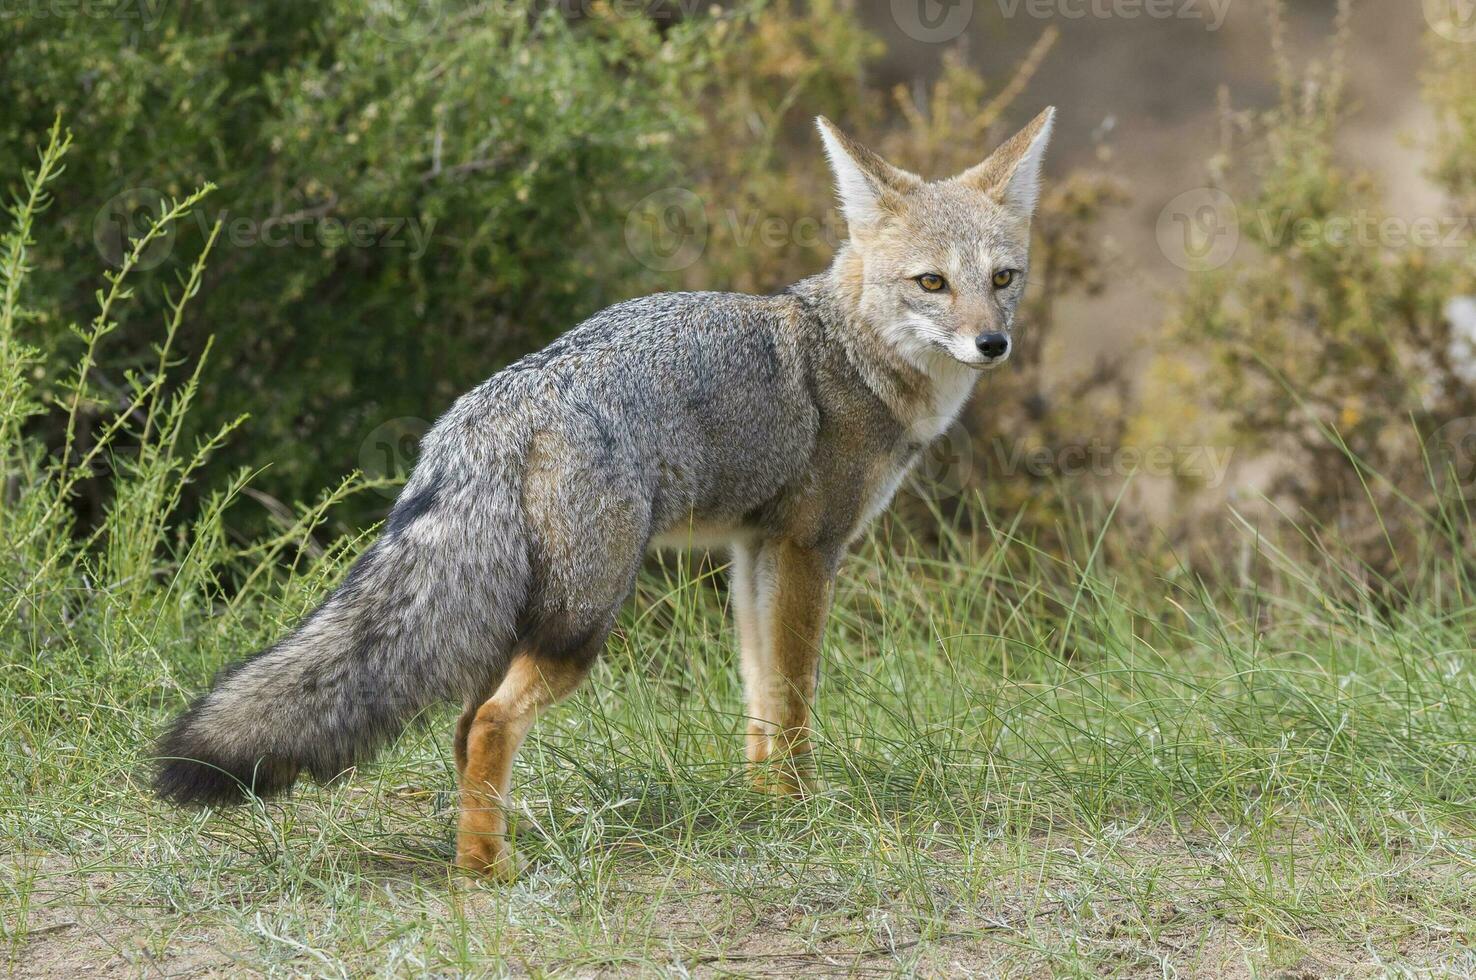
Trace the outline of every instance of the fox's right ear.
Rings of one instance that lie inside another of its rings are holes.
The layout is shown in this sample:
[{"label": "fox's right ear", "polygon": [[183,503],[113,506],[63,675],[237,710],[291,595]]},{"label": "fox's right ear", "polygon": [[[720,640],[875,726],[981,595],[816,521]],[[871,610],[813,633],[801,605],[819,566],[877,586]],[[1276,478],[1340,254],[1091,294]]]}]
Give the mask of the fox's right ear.
[{"label": "fox's right ear", "polygon": [[922,178],[893,166],[871,151],[842,132],[823,115],[815,120],[836,180],[836,187],[842,210],[852,232],[876,225],[890,212],[894,211],[904,195],[922,185]]}]

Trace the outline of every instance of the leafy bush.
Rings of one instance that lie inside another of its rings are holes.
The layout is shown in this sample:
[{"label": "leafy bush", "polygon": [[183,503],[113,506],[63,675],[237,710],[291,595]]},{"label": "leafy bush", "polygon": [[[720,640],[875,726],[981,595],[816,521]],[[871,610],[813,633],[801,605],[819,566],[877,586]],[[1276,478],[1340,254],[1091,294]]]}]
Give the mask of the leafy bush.
[{"label": "leafy bush", "polygon": [[[89,675],[104,683],[114,666],[135,668],[134,655],[115,665],[112,658],[145,638],[158,665],[204,672],[221,660],[216,644],[228,636],[234,646],[260,640],[303,609],[352,541],[343,539],[326,552],[312,537],[328,510],[357,486],[343,483],[272,536],[241,543],[228,534],[223,516],[246,484],[246,472],[212,487],[191,521],[180,514],[183,493],[234,426],[229,423],[195,441],[186,434],[201,391],[201,369],[172,378],[186,308],[203,290],[205,259],[218,239],[219,225],[210,230],[193,264],[162,300],[169,314],[155,335],[150,368],[125,372],[114,402],[91,425],[85,416],[102,366],[101,351],[122,329],[123,313],[135,299],[132,286],[141,257],[200,206],[207,190],[165,204],[161,216],[144,227],[120,258],[119,268],[103,274],[87,326],[73,328],[81,353],[62,379],[50,382],[37,371],[44,354],[20,335],[37,316],[32,245],[36,218],[54,203],[49,191],[71,142],[57,124],[9,212],[11,227],[0,241],[0,501],[0,647],[7,651],[6,683],[26,684],[26,678]],[[96,469],[106,469],[108,507],[94,527],[78,526],[73,507],[75,495]],[[34,431],[61,431],[63,448],[54,454]],[[308,574],[282,575],[308,557],[322,558]],[[220,585],[227,575],[236,583],[228,600]]]},{"label": "leafy bush", "polygon": [[1434,38],[1430,94],[1445,125],[1435,171],[1451,196],[1450,211],[1433,216],[1390,213],[1372,177],[1345,166],[1335,149],[1336,129],[1346,113],[1342,61],[1347,36],[1337,37],[1332,59],[1299,81],[1283,51],[1274,65],[1283,90],[1279,104],[1267,112],[1230,114],[1226,129],[1240,135],[1215,162],[1216,174],[1244,173],[1244,181],[1224,182],[1239,208],[1242,260],[1193,276],[1169,327],[1169,358],[1201,364],[1187,399],[1234,440],[1268,463],[1270,499],[1297,520],[1349,540],[1380,577],[1392,576],[1411,559],[1418,539],[1407,522],[1427,519],[1421,509],[1401,506],[1412,501],[1460,526],[1466,522],[1461,496],[1470,489],[1471,435],[1476,433],[1476,363],[1449,309],[1451,298],[1472,292],[1475,253],[1468,229],[1476,174],[1469,152],[1474,101],[1469,86],[1472,52]]},{"label": "leafy bush", "polygon": [[[118,263],[127,239],[159,216],[159,201],[210,181],[220,188],[183,222],[171,224],[135,266],[136,300],[111,343],[122,364],[151,363],[149,327],[169,311],[159,287],[197,260],[213,221],[224,223],[199,299],[209,313],[175,338],[180,354],[198,355],[213,335],[217,353],[203,379],[197,435],[250,412],[249,438],[222,450],[208,468],[216,476],[242,465],[270,465],[261,488],[294,501],[356,467],[366,435],[388,419],[432,415],[499,365],[628,292],[642,267],[620,241],[628,199],[673,174],[672,149],[694,122],[683,88],[702,68],[711,39],[702,31],[678,27],[663,34],[644,18],[608,16],[575,27],[534,2],[434,4],[414,22],[387,20],[383,4],[338,0],[330,3],[166,4],[153,25],[118,15],[58,18],[25,14],[0,20],[0,42],[9,64],[0,81],[0,172],[18,173],[32,138],[59,109],[90,143],[60,193],[61,239],[37,273],[37,335],[49,349],[45,368],[54,380],[78,350],[60,326],[90,307],[98,251]],[[83,399],[79,429],[89,429],[122,388],[120,378],[96,375]],[[105,504],[93,494],[92,520]]]}]

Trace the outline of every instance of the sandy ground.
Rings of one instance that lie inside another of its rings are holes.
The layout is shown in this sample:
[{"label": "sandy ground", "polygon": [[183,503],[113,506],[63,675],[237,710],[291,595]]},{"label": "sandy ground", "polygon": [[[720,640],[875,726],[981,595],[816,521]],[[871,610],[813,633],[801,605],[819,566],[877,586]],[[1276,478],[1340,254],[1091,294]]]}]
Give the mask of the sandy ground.
[{"label": "sandy ground", "polygon": [[[949,854],[929,854],[937,873],[937,905],[922,932],[923,910],[880,903],[863,909],[837,900],[822,879],[797,887],[784,881],[771,902],[743,890],[720,888],[693,868],[665,877],[634,871],[601,904],[598,940],[565,936],[556,924],[531,924],[559,901],[557,875],[521,884],[514,890],[450,877],[432,860],[386,860],[365,874],[360,901],[375,907],[365,921],[422,923],[417,946],[456,942],[455,909],[467,927],[499,935],[476,962],[512,975],[607,976],[620,975],[853,977],[875,975],[1051,977],[1081,962],[1113,976],[1266,977],[1296,978],[1402,975],[1469,975],[1476,963],[1463,937],[1430,918],[1429,893],[1461,894],[1462,867],[1394,857],[1365,871],[1376,875],[1390,900],[1369,920],[1351,912],[1344,924],[1331,909],[1319,919],[1338,934],[1267,918],[1274,907],[1245,906],[1218,873],[1225,837],[1141,827],[1106,846],[1053,837],[1030,843],[1031,861],[1000,850],[997,877],[974,904],[950,901]],[[139,894],[128,869],[79,872],[66,859],[31,860],[37,879],[28,937],[10,955],[15,976],[58,978],[87,974],[102,977],[216,977],[252,972],[406,975],[413,961],[395,961],[390,939],[347,929],[363,946],[313,934],[315,950],[294,948],[292,922],[321,922],[341,913],[308,892],[281,906],[250,900],[251,883],[243,879],[241,895],[210,897],[210,914],[184,915],[153,895]],[[1147,873],[1171,884],[1148,899],[1115,892],[1109,881],[1129,886]],[[528,928],[491,928],[509,903],[527,906]],[[1074,873],[1082,863],[1095,869],[1096,887]],[[1284,846],[1307,849],[1294,832]]]}]

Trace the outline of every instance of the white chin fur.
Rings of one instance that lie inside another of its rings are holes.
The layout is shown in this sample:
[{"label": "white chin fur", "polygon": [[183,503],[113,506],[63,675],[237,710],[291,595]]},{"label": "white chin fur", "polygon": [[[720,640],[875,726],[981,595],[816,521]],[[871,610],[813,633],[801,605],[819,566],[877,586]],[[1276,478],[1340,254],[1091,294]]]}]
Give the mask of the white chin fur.
[{"label": "white chin fur", "polygon": [[959,362],[973,369],[980,372],[993,370],[1001,366],[1009,360],[1009,355],[1008,353],[1002,357],[989,360],[978,358],[972,360],[962,360]]},{"label": "white chin fur", "polygon": [[976,371],[986,371],[999,367],[1009,359],[1012,349],[1008,350],[1004,356],[992,359],[984,358],[979,352],[972,339],[954,336],[949,338],[943,345],[952,361]]}]

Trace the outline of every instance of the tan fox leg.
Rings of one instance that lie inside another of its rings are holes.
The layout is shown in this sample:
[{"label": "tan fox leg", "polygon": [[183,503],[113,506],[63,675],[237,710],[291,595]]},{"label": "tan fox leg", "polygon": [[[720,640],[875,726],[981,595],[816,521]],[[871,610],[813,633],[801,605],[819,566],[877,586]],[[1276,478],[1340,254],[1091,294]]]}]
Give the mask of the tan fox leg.
[{"label": "tan fox leg", "polygon": [[540,712],[572,693],[589,671],[589,662],[557,660],[524,653],[517,656],[497,692],[470,714],[461,773],[461,813],[459,821],[456,864],[464,868],[505,878],[513,877],[518,871],[507,837],[506,806],[513,759]]},{"label": "tan fox leg", "polygon": [[739,545],[734,548],[730,577],[730,598],[739,637],[740,671],[744,684],[747,703],[747,734],[746,755],[751,769],[768,759],[776,714],[774,693],[774,674],[763,624],[765,593],[761,579],[772,578],[761,565],[761,553],[749,545]]},{"label": "tan fox leg", "polygon": [[771,740],[771,759],[776,763],[775,781],[767,788],[780,793],[802,795],[814,788],[810,714],[817,686],[821,640],[831,598],[833,565],[822,553],[783,542],[773,546],[774,576],[773,595],[765,605],[767,613],[765,627],[777,695],[773,709],[776,729]]}]

